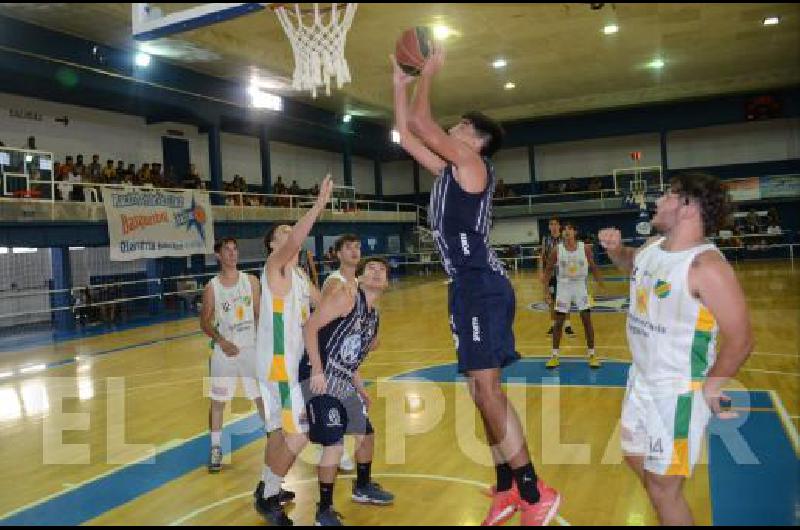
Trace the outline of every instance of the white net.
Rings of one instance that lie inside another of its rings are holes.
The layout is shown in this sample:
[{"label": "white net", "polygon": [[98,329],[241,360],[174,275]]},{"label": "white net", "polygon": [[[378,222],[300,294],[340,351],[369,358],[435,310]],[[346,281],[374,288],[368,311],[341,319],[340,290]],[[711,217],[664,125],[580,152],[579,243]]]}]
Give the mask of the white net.
[{"label": "white net", "polygon": [[344,53],[347,33],[352,23],[358,3],[340,4],[332,3],[329,8],[321,8],[321,4],[313,3],[313,9],[303,10],[299,4],[277,5],[275,11],[292,46],[295,62],[295,68],[293,76],[293,89],[298,90],[309,90],[315,99],[317,95],[317,89],[324,86],[326,95],[330,95],[331,80],[335,77],[338,89],[351,80],[350,71]]}]

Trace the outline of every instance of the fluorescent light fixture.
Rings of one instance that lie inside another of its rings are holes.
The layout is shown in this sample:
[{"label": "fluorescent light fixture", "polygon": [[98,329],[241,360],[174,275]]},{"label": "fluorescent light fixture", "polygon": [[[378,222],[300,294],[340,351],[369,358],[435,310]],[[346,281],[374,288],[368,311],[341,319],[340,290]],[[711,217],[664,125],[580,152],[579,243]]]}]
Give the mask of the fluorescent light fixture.
[{"label": "fluorescent light fixture", "polygon": [[151,55],[141,51],[136,54],[135,58],[135,62],[136,66],[144,68],[149,66],[151,62]]},{"label": "fluorescent light fixture", "polygon": [[495,69],[499,69],[503,68],[507,66],[507,62],[504,58],[500,58],[495,60],[492,64],[492,65]]},{"label": "fluorescent light fixture", "polygon": [[43,364],[36,364],[38,365],[34,365],[26,367],[20,369],[20,373],[24,374],[33,373],[45,370],[47,365]]},{"label": "fluorescent light fixture", "polygon": [[780,18],[776,16],[771,16],[763,19],[762,24],[765,26],[769,26],[776,25],[780,23]]},{"label": "fluorescent light fixture", "polygon": [[276,111],[281,111],[283,108],[283,103],[281,97],[264,91],[254,84],[251,84],[248,90],[251,100],[251,105],[256,108],[266,109]]},{"label": "fluorescent light fixture", "polygon": [[442,25],[438,25],[433,27],[434,38],[438,40],[443,40],[449,37],[453,32],[449,27]]},{"label": "fluorescent light fixture", "polygon": [[19,254],[36,253],[38,249],[36,248],[17,247],[13,247],[12,251],[14,255],[15,254]]},{"label": "fluorescent light fixture", "polygon": [[650,68],[655,69],[660,69],[664,67],[665,63],[663,59],[657,58],[652,61],[646,65]]},{"label": "fluorescent light fixture", "polygon": [[507,82],[504,86],[505,89],[507,90],[511,90],[515,88],[516,87],[515,83],[511,82]]},{"label": "fluorescent light fixture", "polygon": [[608,24],[610,25],[606,25],[603,29],[603,33],[606,35],[609,35],[617,33],[619,31],[619,27],[615,24]]}]

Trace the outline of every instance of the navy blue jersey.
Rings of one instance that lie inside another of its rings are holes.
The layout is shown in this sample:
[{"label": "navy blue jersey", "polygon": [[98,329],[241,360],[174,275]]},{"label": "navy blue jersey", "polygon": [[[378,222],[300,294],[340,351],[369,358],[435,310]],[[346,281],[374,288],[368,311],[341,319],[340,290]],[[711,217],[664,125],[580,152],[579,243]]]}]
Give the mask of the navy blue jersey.
[{"label": "navy blue jersey", "polygon": [[[354,308],[347,316],[333,320],[318,331],[320,353],[327,384],[326,393],[343,400],[356,391],[352,382],[354,374],[367,356],[374,339],[378,334],[379,317],[377,309],[369,309],[364,291],[359,288]],[[306,351],[300,366],[300,381],[307,379],[311,376],[310,360]]]},{"label": "navy blue jersey", "polygon": [[505,276],[505,269],[488,242],[495,185],[494,169],[489,160],[484,157],[487,173],[487,185],[482,193],[467,193],[454,178],[454,165],[448,164],[433,184],[428,215],[430,227],[433,233],[434,243],[441,256],[445,271],[452,278],[467,272],[493,272]]}]

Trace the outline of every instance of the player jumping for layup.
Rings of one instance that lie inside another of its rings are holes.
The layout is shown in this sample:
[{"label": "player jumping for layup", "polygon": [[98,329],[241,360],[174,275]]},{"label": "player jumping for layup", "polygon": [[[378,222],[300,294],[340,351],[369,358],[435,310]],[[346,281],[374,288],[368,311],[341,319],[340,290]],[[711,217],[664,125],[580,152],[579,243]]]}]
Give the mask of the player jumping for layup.
[{"label": "player jumping for layup", "polygon": [[501,146],[503,135],[501,127],[483,114],[476,112],[465,114],[460,122],[447,133],[432,119],[430,105],[431,80],[444,63],[443,51],[438,48],[423,67],[416,89],[415,99],[409,113],[406,88],[413,78],[404,73],[393,58],[395,117],[403,148],[418,162],[438,177],[432,189],[429,212],[430,226],[445,269],[452,280],[449,287],[450,322],[457,350],[459,371],[467,376],[472,397],[481,414],[496,466],[497,480],[491,508],[484,525],[501,525],[519,509],[523,525],[546,525],[556,514],[560,500],[559,493],[538,480],[532,464],[521,423],[501,386],[501,369],[518,360],[512,327],[515,313],[515,295],[502,264],[487,243],[495,183],[493,167],[489,159]]}]

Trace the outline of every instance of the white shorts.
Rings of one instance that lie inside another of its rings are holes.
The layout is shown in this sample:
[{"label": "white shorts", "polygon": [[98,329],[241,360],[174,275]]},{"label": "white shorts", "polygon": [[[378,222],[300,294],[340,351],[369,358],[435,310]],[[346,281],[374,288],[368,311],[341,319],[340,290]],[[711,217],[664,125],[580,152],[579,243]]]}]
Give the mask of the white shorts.
[{"label": "white shorts", "polygon": [[622,407],[621,422],[622,432],[621,443],[624,454],[645,456],[644,469],[651,473],[664,476],[689,476],[700,455],[705,436],[705,430],[712,415],[700,391],[690,391],[684,394],[654,394],[637,386],[629,379],[628,386]]},{"label": "white shorts", "polygon": [[259,380],[260,391],[263,398],[267,416],[267,433],[280,429],[289,434],[306,434],[308,430],[308,422],[306,417],[305,404],[300,385],[294,382],[289,383]]},{"label": "white shorts", "polygon": [[209,360],[209,380],[208,397],[215,401],[226,402],[231,400],[236,394],[237,381],[241,378],[246,398],[253,400],[261,396],[255,374],[255,348],[241,349],[239,355],[230,357],[221,352],[214,350]]},{"label": "white shorts", "polygon": [[577,307],[578,311],[584,311],[591,308],[589,296],[585,281],[559,281],[556,288],[555,311],[561,313],[568,314],[573,303]]}]

